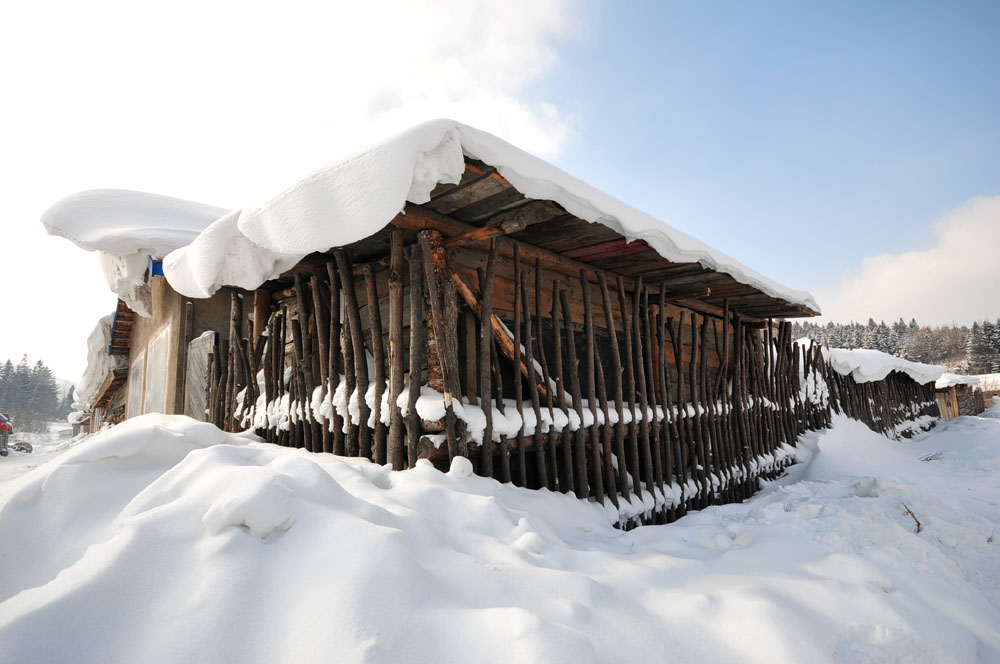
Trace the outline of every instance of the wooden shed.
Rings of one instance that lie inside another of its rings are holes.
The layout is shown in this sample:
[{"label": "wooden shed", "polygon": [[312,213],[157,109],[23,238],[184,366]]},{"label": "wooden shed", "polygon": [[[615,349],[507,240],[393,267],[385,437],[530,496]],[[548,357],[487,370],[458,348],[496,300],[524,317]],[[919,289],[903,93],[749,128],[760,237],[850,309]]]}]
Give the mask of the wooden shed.
[{"label": "wooden shed", "polygon": [[965,376],[946,373],[935,383],[935,396],[941,417],[946,420],[951,420],[960,416],[981,414],[985,408],[983,393],[980,386],[979,378],[975,376]]},{"label": "wooden shed", "polygon": [[[934,403],[926,387],[900,377],[882,387],[862,386],[834,375],[819,349],[794,345],[788,318],[815,316],[818,309],[807,294],[784,288],[726,256],[488,135],[452,122],[425,128],[314,174],[257,208],[225,216],[163,260],[165,278],[150,270],[151,311],[131,326],[127,416],[154,409],[206,418],[228,431],[252,429],[269,442],[371,459],[403,470],[423,458],[443,469],[456,458],[469,458],[476,473],[531,488],[549,488],[615,506],[626,523],[667,521],[692,508],[745,498],[792,461],[796,439],[804,430],[828,425],[832,410],[848,412],[890,431],[900,419]],[[405,200],[364,199],[365,193],[394,189],[377,179],[409,168],[413,181]],[[883,389],[886,406],[861,405]],[[380,220],[368,208],[399,211]],[[262,265],[259,279],[246,277],[247,270]]]}]

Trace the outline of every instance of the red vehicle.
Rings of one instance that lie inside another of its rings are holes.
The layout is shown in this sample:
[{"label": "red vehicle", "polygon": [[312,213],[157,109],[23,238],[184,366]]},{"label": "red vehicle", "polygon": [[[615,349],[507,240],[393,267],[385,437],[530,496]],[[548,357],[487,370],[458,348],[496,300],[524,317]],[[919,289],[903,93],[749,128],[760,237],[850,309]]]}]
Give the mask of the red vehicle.
[{"label": "red vehicle", "polygon": [[0,456],[8,456],[8,436],[13,433],[13,429],[9,419],[0,412]]}]

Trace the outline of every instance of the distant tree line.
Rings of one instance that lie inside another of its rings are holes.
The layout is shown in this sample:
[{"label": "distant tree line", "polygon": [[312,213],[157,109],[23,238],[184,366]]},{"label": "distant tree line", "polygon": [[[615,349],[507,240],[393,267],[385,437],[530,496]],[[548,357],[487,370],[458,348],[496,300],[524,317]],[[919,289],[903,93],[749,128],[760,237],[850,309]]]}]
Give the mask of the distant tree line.
[{"label": "distant tree line", "polygon": [[995,322],[974,322],[971,327],[954,325],[937,327],[921,326],[913,318],[908,324],[902,319],[888,326],[884,321],[876,323],[871,317],[866,324],[856,323],[842,324],[830,322],[824,325],[807,322],[794,324],[793,329],[798,338],[807,337],[830,347],[875,349],[914,361],[948,366],[951,370],[966,374],[1000,373],[1000,318]]},{"label": "distant tree line", "polygon": [[72,400],[71,391],[61,398],[55,376],[42,360],[37,360],[33,365],[29,363],[28,356],[24,355],[16,366],[8,359],[0,368],[0,411],[11,417],[16,430],[30,431],[47,421],[65,418],[70,413]]}]

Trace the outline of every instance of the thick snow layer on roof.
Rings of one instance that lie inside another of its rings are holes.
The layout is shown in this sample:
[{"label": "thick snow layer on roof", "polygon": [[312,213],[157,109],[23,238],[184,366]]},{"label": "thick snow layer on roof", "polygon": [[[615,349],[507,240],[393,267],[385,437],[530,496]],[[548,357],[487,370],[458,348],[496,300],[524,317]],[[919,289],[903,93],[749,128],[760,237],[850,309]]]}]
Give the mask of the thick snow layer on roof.
[{"label": "thick snow layer on roof", "polygon": [[[848,349],[823,347],[822,352],[834,370],[843,375],[851,375],[857,383],[861,383],[881,380],[894,370],[904,373],[922,385],[937,380],[946,370],[945,366],[923,364],[903,359],[880,351],[869,349]],[[796,342],[800,344],[812,345],[813,341],[804,337]]]},{"label": "thick snow layer on roof", "polygon": [[175,250],[164,259],[165,274],[175,290],[192,297],[206,297],[225,284],[252,288],[275,276],[307,254],[358,241],[380,230],[402,211],[407,201],[418,204],[428,202],[431,190],[439,183],[457,183],[464,173],[464,156],[478,159],[496,168],[515,188],[529,198],[554,200],[577,217],[606,225],[631,239],[643,239],[669,261],[694,262],[725,273],[774,297],[819,311],[816,301],[806,292],[786,288],[693,238],[571,176],[548,163],[480,130],[449,120],[436,120],[413,128],[399,136],[317,170],[272,197],[216,221],[187,246]]},{"label": "thick snow layer on roof", "polygon": [[87,341],[88,351],[88,359],[87,366],[82,377],[75,387],[74,399],[85,407],[89,407],[96,397],[98,391],[104,383],[108,375],[121,364],[121,359],[110,356],[108,352],[111,338],[111,331],[114,315],[110,314],[99,320]]},{"label": "thick snow layer on roof", "polygon": [[951,373],[944,373],[935,381],[935,389],[942,389],[958,385],[971,385],[975,386],[980,384],[979,378],[975,376],[959,375]]},{"label": "thick snow layer on roof", "polygon": [[91,251],[101,251],[121,256],[139,253],[146,253],[158,259],[177,248],[187,244],[210,224],[228,212],[224,209],[156,194],[124,190],[87,190],[69,196],[56,203],[43,213],[41,221],[50,234],[67,238],[82,248]]},{"label": "thick snow layer on roof", "polygon": [[144,316],[149,316],[149,293],[146,277],[148,258],[160,259],[172,251],[189,243],[211,223],[226,214],[227,210],[190,201],[155,194],[124,190],[87,190],[67,197],[50,207],[41,217],[41,221],[50,234],[67,238],[85,250],[98,252],[108,287],[134,311]]}]

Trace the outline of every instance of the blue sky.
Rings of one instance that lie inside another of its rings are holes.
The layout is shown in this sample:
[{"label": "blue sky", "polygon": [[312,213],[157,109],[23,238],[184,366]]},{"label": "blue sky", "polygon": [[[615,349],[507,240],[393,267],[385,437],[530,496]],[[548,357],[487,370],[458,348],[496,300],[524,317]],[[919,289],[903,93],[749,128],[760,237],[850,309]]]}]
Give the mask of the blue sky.
[{"label": "blue sky", "polygon": [[360,3],[287,0],[279,5],[228,0],[176,0],[168,6],[116,0],[0,4],[0,61],[5,62],[5,99],[0,111],[0,232],[3,242],[0,283],[32,285],[6,290],[5,307],[27,323],[6,327],[0,337],[0,358],[44,358],[61,377],[77,378],[86,363],[85,337],[115,304],[94,256],[45,233],[37,219],[46,208],[67,195],[89,188],[134,188],[235,209],[267,195],[355,146],[405,125],[445,116],[488,130],[714,246],[783,284],[812,291],[830,319],[904,318],[934,324],[1000,317],[1000,260],[1000,2],[603,2],[595,0],[387,0]]},{"label": "blue sky", "polygon": [[708,242],[789,285],[820,290],[867,255],[924,248],[932,242],[931,223],[973,196],[1000,193],[1000,3],[744,2],[677,3],[630,2],[588,5],[580,38],[568,40],[560,50],[561,67],[534,85],[532,93],[560,103],[579,118],[578,137],[556,161],[566,169]]}]

